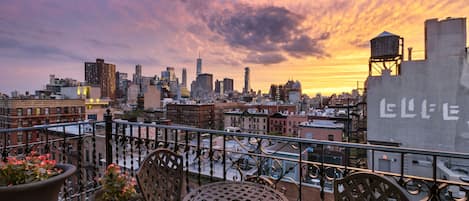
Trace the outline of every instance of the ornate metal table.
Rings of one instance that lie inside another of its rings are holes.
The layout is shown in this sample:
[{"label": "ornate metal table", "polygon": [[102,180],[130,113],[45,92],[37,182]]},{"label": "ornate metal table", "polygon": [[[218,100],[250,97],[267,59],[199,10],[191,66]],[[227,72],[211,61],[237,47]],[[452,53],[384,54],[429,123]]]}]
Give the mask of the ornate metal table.
[{"label": "ornate metal table", "polygon": [[188,194],[184,197],[184,201],[249,201],[289,201],[282,193],[275,190],[265,185],[249,182],[237,182],[225,181],[223,182],[217,182],[204,185],[193,191]]}]

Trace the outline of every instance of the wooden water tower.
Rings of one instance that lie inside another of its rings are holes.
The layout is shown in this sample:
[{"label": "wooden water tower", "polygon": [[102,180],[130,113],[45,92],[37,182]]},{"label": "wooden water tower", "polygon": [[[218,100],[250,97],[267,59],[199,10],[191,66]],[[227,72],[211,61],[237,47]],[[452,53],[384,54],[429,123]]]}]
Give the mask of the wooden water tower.
[{"label": "wooden water tower", "polygon": [[371,46],[371,55],[369,61],[369,76],[378,76],[382,75],[384,71],[389,71],[391,75],[395,76],[400,75],[400,69],[402,60],[403,62],[404,46],[404,39],[397,35],[384,31],[376,37],[370,40]]}]

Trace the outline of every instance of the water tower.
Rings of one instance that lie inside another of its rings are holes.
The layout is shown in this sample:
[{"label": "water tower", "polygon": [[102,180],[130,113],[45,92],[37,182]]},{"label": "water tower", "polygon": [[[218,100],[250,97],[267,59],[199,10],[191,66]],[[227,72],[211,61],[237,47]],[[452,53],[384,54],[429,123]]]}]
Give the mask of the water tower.
[{"label": "water tower", "polygon": [[371,56],[369,60],[369,76],[380,76],[386,71],[390,72],[390,74],[395,76],[400,74],[400,67],[403,60],[404,43],[404,39],[397,35],[384,31],[376,37],[370,40],[371,46]]}]

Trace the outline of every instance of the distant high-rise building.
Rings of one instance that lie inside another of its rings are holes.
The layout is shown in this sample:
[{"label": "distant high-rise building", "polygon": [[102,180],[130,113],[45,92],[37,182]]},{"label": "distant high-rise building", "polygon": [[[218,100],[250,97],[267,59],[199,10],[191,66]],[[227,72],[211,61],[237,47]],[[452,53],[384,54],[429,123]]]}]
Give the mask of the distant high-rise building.
[{"label": "distant high-rise building", "polygon": [[202,88],[204,91],[211,92],[213,91],[213,76],[212,74],[204,73],[202,74],[200,74],[197,78],[197,82],[200,88]]},{"label": "distant high-rise building", "polygon": [[135,66],[135,74],[133,76],[133,80],[132,80],[134,84],[140,85],[142,77],[142,65],[139,64]]},{"label": "distant high-rise building", "polygon": [[126,96],[127,89],[129,82],[128,78],[128,74],[117,71],[116,74],[116,98],[122,98]]},{"label": "distant high-rise building", "polygon": [[211,74],[203,73],[198,76],[194,82],[192,82],[191,87],[191,96],[195,98],[199,98],[206,99],[210,98],[213,94],[213,75]]},{"label": "distant high-rise building", "polygon": [[102,97],[105,97],[113,99],[115,98],[116,84],[116,66],[113,64],[104,63],[104,59],[96,59],[96,63],[90,62],[85,62],[85,80],[89,85],[93,85],[100,86],[101,92]]},{"label": "distant high-rise building", "polygon": [[166,71],[162,71],[161,74],[162,81],[163,80],[172,81],[176,81],[176,78],[175,71],[174,67],[167,67]]},{"label": "distant high-rise building", "polygon": [[98,73],[98,68],[95,62],[85,62],[85,82],[89,85],[99,86],[100,84],[100,76]]},{"label": "distant high-rise building", "polygon": [[197,76],[202,73],[202,59],[200,58],[200,54],[198,59],[197,57],[197,67],[196,71],[197,69],[197,75],[196,73]]},{"label": "distant high-rise building", "polygon": [[244,83],[243,93],[247,94],[248,93],[249,93],[251,89],[250,86],[250,71],[249,67],[245,67]]},{"label": "distant high-rise building", "polygon": [[182,84],[181,82],[182,87],[187,88],[187,72],[186,68],[183,68],[182,71]]},{"label": "distant high-rise building", "polygon": [[176,79],[175,68],[173,67],[167,67],[167,71],[169,72],[169,81],[176,81]]},{"label": "distant high-rise building", "polygon": [[234,91],[234,83],[233,79],[229,78],[224,78],[223,81],[224,92],[226,93]]},{"label": "distant high-rise building", "polygon": [[223,94],[224,92],[224,88],[223,81],[216,80],[215,83],[215,93],[218,94]]}]

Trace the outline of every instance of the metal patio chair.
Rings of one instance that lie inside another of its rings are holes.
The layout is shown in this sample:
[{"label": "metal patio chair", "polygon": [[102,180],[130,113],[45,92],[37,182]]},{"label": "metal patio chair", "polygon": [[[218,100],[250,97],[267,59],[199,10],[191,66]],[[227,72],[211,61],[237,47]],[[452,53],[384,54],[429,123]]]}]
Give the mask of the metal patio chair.
[{"label": "metal patio chair", "polygon": [[394,181],[386,177],[373,173],[366,173],[360,172],[358,173],[354,173],[349,175],[344,178],[335,180],[334,183],[334,196],[336,201],[410,201],[411,199],[408,193]]},{"label": "metal patio chair", "polygon": [[142,163],[137,174],[137,179],[139,186],[146,201],[179,201],[181,193],[183,180],[183,157],[167,149],[158,149],[148,154]]}]

